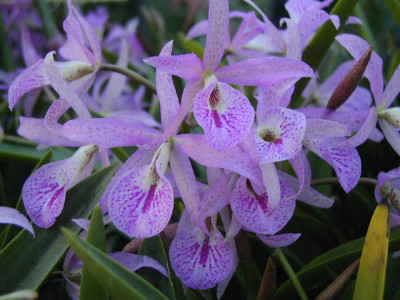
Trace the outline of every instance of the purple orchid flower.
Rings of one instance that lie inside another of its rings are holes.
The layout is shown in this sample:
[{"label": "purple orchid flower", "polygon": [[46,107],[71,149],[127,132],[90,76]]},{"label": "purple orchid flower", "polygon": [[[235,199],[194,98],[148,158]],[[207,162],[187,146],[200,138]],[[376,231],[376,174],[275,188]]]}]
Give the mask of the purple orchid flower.
[{"label": "purple orchid flower", "polygon": [[22,189],[22,196],[25,208],[28,214],[34,223],[40,227],[44,228],[48,228],[53,225],[56,219],[60,214],[63,208],[67,190],[77,182],[81,180],[90,174],[94,165],[94,157],[99,147],[92,145],[80,147],[71,158],[64,160],[48,164],[41,167],[29,176]]},{"label": "purple orchid flower", "polygon": [[[203,128],[208,141],[215,149],[220,150],[235,146],[246,136],[250,129],[254,118],[253,108],[246,97],[237,90],[232,88],[229,84],[251,85],[265,85],[289,78],[312,77],[314,72],[304,63],[287,59],[270,56],[245,60],[222,68],[218,68],[223,56],[225,48],[228,42],[229,9],[227,0],[221,1],[211,0],[209,7],[208,29],[203,62],[193,54],[189,54],[166,57],[153,57],[144,61],[149,64],[170,74],[179,76],[189,81],[189,85],[197,85],[193,107],[195,116],[198,122]],[[189,110],[192,105],[188,105]]]}]

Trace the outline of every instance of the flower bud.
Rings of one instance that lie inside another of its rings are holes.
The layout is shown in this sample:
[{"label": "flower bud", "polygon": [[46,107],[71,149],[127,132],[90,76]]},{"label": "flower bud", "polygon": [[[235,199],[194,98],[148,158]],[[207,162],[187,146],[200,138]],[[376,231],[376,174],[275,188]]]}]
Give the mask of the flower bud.
[{"label": "flower bud", "polygon": [[386,109],[380,112],[378,115],[389,123],[393,125],[398,128],[400,128],[400,107],[394,107],[392,108]]},{"label": "flower bud", "polygon": [[84,76],[94,71],[94,67],[91,65],[85,62],[81,61],[69,61],[65,62],[56,62],[56,64],[60,72],[60,73],[65,80],[69,82],[83,77]]}]

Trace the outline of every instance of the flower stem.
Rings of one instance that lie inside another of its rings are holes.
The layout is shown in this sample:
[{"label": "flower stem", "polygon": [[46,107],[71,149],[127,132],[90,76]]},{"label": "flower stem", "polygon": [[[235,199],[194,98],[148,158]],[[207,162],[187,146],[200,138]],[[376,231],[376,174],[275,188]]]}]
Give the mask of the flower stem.
[{"label": "flower stem", "polygon": [[156,93],[156,88],[154,84],[139,74],[131,70],[119,67],[120,66],[109,64],[103,64],[100,66],[100,70],[104,70],[116,72],[124,75],[128,77],[134,81],[139,83],[143,85],[149,89],[152,93]]},{"label": "flower stem", "polygon": [[[311,184],[312,186],[319,185],[320,185],[339,184],[341,184],[340,183],[337,177],[328,177],[330,178],[317,179],[312,181]],[[377,185],[377,180],[370,178],[361,177],[359,180],[359,183],[368,185],[375,186]]]},{"label": "flower stem", "polygon": [[295,288],[301,300],[308,300],[308,298],[304,290],[295,273],[293,269],[288,261],[286,257],[280,248],[275,248],[275,253],[282,266],[289,277],[292,281]]}]

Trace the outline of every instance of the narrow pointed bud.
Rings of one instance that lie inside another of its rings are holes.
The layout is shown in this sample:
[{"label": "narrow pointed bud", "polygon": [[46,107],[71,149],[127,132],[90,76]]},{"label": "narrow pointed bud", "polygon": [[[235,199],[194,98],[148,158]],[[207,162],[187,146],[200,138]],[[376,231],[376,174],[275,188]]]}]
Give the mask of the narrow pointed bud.
[{"label": "narrow pointed bud", "polygon": [[327,107],[329,109],[336,109],[343,105],[351,95],[357,87],[360,81],[369,62],[372,52],[372,45],[355,64],[339,84],[334,91],[328,102]]},{"label": "narrow pointed bud", "polygon": [[393,125],[398,128],[400,128],[400,107],[395,107],[387,109],[386,109],[379,113],[379,116],[385,120],[389,123]]},{"label": "narrow pointed bud", "polygon": [[61,75],[64,79],[64,80],[68,82],[79,79],[86,75],[91,73],[94,71],[94,67],[91,65],[85,62],[81,61],[69,61],[65,62],[57,62],[56,64],[59,70]]}]

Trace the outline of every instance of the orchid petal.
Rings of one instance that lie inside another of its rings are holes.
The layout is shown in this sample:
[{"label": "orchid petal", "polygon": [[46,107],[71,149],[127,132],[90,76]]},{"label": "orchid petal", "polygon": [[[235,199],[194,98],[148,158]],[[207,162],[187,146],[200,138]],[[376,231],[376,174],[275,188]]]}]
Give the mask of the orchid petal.
[{"label": "orchid petal", "polygon": [[109,193],[108,200],[108,204],[109,214],[115,226],[129,236],[141,239],[153,236],[158,234],[165,228],[169,221],[173,210],[173,192],[171,184],[163,174],[165,171],[162,166],[168,163],[169,145],[164,145],[158,153],[160,156],[152,163],[130,171],[118,179]]},{"label": "orchid petal", "polygon": [[229,245],[223,241],[223,238],[220,233],[215,236],[207,236],[199,227],[192,226],[177,234],[170,247],[169,255],[172,267],[176,275],[181,279],[183,283],[194,289],[209,289],[227,277],[233,267],[234,258],[233,253]]},{"label": "orchid petal", "polygon": [[184,134],[173,137],[174,145],[178,146],[180,150],[193,159],[203,165],[208,167],[221,168],[235,172],[260,184],[261,173],[257,166],[253,163],[245,152],[236,146],[224,151],[217,151],[210,146],[205,139],[204,135],[198,134]]},{"label": "orchid petal", "polygon": [[302,192],[304,185],[309,185],[311,180],[311,168],[306,157],[305,157],[304,153],[300,152],[298,152],[300,153],[291,159],[289,161],[299,181],[299,188],[296,193],[288,198],[288,200],[295,200],[299,197]]},{"label": "orchid petal", "polygon": [[74,147],[81,146],[87,143],[81,142],[73,141],[69,139],[62,134],[62,125],[56,123],[51,130],[45,126],[43,119],[31,118],[20,117],[20,125],[18,129],[18,134],[26,138],[39,144],[51,146],[57,146]]},{"label": "orchid petal", "polygon": [[116,252],[114,253],[109,253],[108,256],[109,256],[117,261],[129,269],[134,272],[141,268],[146,267],[152,268],[156,270],[169,279],[168,271],[156,260],[148,256],[124,252]]},{"label": "orchid petal", "polygon": [[301,33],[296,23],[289,19],[285,18],[281,20],[281,25],[283,20],[287,24],[287,29],[284,33],[284,38],[287,46],[286,47],[286,57],[292,59],[298,60],[300,61],[302,56],[303,42],[302,38]]},{"label": "orchid petal", "polygon": [[361,160],[355,148],[339,147],[345,140],[345,138],[327,138],[325,139],[305,139],[303,142],[304,146],[312,151],[322,158],[333,167],[338,177],[340,183],[346,193],[350,192],[357,184],[361,174]]},{"label": "orchid petal", "polygon": [[205,225],[204,220],[205,219],[200,200],[199,192],[195,176],[191,165],[188,157],[184,154],[180,148],[174,145],[171,150],[170,157],[170,164],[171,170],[185,206],[189,213],[191,217],[192,222],[202,229],[204,232],[209,233]]},{"label": "orchid petal", "polygon": [[46,56],[44,62],[44,72],[45,76],[49,79],[49,81],[52,86],[56,91],[75,111],[80,118],[90,118],[91,116],[88,110],[76,93],[76,92],[72,90],[69,84],[64,80],[59,71],[54,61],[53,52],[49,52]]},{"label": "orchid petal", "polygon": [[205,218],[216,214],[227,205],[229,204],[230,195],[228,191],[228,180],[226,174],[221,174],[221,177],[217,180],[209,185],[209,188],[205,192],[201,200],[204,214]]},{"label": "orchid petal", "polygon": [[159,70],[165,72],[171,75],[175,75],[188,80],[200,79],[203,73],[204,69],[203,62],[194,54],[182,54],[184,55],[164,56],[157,56],[148,58],[143,61]]},{"label": "orchid petal", "polygon": [[260,163],[265,163],[281,161],[289,159],[296,155],[302,147],[302,142],[306,127],[306,119],[303,114],[293,110],[279,107],[274,107],[266,111],[258,111],[257,119],[259,125],[257,131],[258,133],[255,138],[256,140],[256,145],[259,155],[259,159]]},{"label": "orchid petal", "polygon": [[67,101],[66,102],[63,98],[59,98],[59,99],[52,103],[52,104],[47,111],[44,120],[44,124],[47,128],[52,129],[56,129],[56,125],[58,120],[70,107],[70,106]]},{"label": "orchid petal", "polygon": [[287,233],[278,235],[270,236],[264,236],[257,234],[257,236],[262,242],[271,247],[285,247],[290,245],[295,242],[299,238],[301,234],[299,233]]},{"label": "orchid petal", "polygon": [[400,91],[400,66],[398,66],[392,76],[388,84],[387,85],[382,97],[382,102],[380,106],[386,108],[390,106],[396,98]]},{"label": "orchid petal", "polygon": [[[370,83],[371,89],[375,99],[377,106],[382,104],[383,83],[382,72],[382,60],[377,53],[373,51],[369,62],[364,74],[368,79]],[[336,40],[344,47],[345,47],[353,57],[358,61],[369,48],[370,46],[366,41],[359,37],[355,35],[349,34],[340,34],[342,35],[336,36]]]},{"label": "orchid petal", "polygon": [[307,124],[305,133],[304,138],[315,138],[334,137],[349,136],[352,132],[346,125],[333,121],[323,119],[319,119],[307,118]]},{"label": "orchid petal", "polygon": [[292,94],[294,90],[294,85],[298,79],[296,78],[288,79],[280,81],[280,82],[263,87],[259,87],[256,98],[259,102],[257,106],[257,116],[260,110],[267,111],[270,107],[277,106],[286,107],[290,104]]},{"label": "orchid petal", "polygon": [[[330,15],[323,10],[319,9],[314,9],[312,10],[306,11],[302,16],[297,26],[301,32],[301,36],[303,41],[304,44],[312,34],[327,21],[330,19]],[[334,24],[336,28],[336,26],[338,24]]]},{"label": "orchid petal", "polygon": [[[156,74],[156,82],[157,94],[160,101],[161,119],[162,124],[165,129],[173,122],[173,118],[176,113],[180,108],[179,101],[172,78],[172,76],[167,73],[157,69]],[[171,41],[165,45],[160,52],[160,56],[170,56],[172,52],[172,41]]]},{"label": "orchid petal", "polygon": [[206,34],[208,30],[208,20],[202,20],[194,25],[188,32],[186,35],[186,38],[187,40],[196,38],[197,37]]},{"label": "orchid petal", "polygon": [[203,59],[206,72],[213,72],[218,66],[223,56],[226,45],[227,47],[229,32],[229,7],[228,0],[209,0],[208,27],[207,34]]},{"label": "orchid petal", "polygon": [[11,224],[16,225],[23,228],[30,232],[33,236],[35,236],[34,231],[32,226],[29,222],[26,217],[17,210],[9,207],[0,207],[0,223],[3,224]]},{"label": "orchid petal", "polygon": [[194,114],[200,126],[204,129],[207,140],[214,149],[221,150],[232,147],[238,144],[249,131],[254,119],[254,112],[253,108],[246,97],[237,90],[224,83],[216,82],[210,84],[196,95],[194,106]]},{"label": "orchid petal", "polygon": [[[259,164],[262,171],[263,179],[264,186],[266,191],[266,195],[268,199],[267,205],[267,209],[265,212],[267,217],[274,213],[278,206],[282,197],[285,197],[281,193],[281,189],[280,182],[275,165],[274,163],[267,163],[263,164]],[[258,190],[254,189],[257,194]]]},{"label": "orchid petal", "polygon": [[254,12],[249,12],[243,16],[243,20],[240,25],[231,43],[231,47],[235,49],[241,48],[251,40],[264,31],[265,26],[257,19]]},{"label": "orchid petal", "polygon": [[386,139],[398,155],[400,155],[400,136],[399,129],[382,119],[379,119],[379,123],[382,131]]},{"label": "orchid petal", "polygon": [[292,193],[290,186],[284,181],[280,180],[282,200],[272,215],[268,216],[269,210],[269,206],[267,193],[263,192],[260,196],[249,189],[246,178],[240,178],[237,183],[236,187],[232,193],[231,204],[232,211],[236,217],[245,227],[253,232],[261,234],[274,234],[280,230],[285,226],[292,216],[295,208],[295,201],[284,199],[289,197]]},{"label": "orchid petal", "polygon": [[160,131],[135,121],[127,119],[112,117],[107,117],[105,118],[95,118],[83,120],[70,120],[63,125],[62,131],[65,137],[78,142],[95,144],[107,148],[128,146],[132,146],[146,143],[157,137]]},{"label": "orchid petal", "polygon": [[314,72],[306,63],[288,58],[268,56],[267,57],[251,58],[220,68],[214,73],[218,80],[230,84],[250,85],[261,86],[276,83],[282,80],[293,78],[310,77],[314,77]]},{"label": "orchid petal", "polygon": [[10,110],[12,110],[16,104],[19,99],[28,92],[33,90],[39,88],[49,85],[50,83],[45,75],[44,70],[44,61],[45,60],[41,59],[34,64],[23,71],[17,76],[11,84],[9,88],[8,96],[9,106]]},{"label": "orchid petal", "polygon": [[34,65],[37,61],[41,59],[41,57],[37,52],[33,43],[31,35],[30,35],[29,31],[25,25],[21,25],[21,45],[23,57],[26,65],[29,66]]}]

